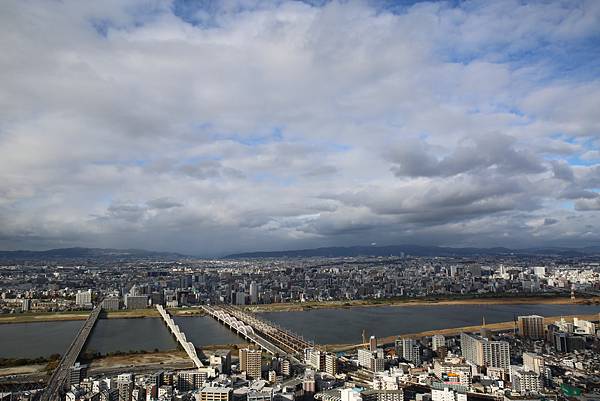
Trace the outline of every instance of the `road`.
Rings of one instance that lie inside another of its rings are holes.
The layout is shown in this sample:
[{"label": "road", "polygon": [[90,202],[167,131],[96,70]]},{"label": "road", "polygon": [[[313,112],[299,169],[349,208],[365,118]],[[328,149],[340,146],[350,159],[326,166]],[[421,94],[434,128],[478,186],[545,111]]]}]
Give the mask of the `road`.
[{"label": "road", "polygon": [[94,326],[102,309],[100,301],[97,306],[88,317],[84,324],[60,361],[57,367],[54,371],[45,390],[39,401],[56,401],[61,400],[61,396],[66,380],[70,375],[70,368],[74,365]]}]

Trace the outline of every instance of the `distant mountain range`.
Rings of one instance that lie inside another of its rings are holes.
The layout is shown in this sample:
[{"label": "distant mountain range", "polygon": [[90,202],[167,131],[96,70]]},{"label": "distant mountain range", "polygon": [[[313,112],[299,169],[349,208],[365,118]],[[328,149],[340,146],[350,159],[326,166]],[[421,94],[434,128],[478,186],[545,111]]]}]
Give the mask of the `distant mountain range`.
[{"label": "distant mountain range", "polygon": [[[398,256],[402,255],[421,256],[460,257],[517,255],[526,256],[550,256],[573,257],[600,256],[600,246],[578,248],[556,247],[546,247],[519,249],[513,249],[501,247],[487,248],[457,248],[433,246],[408,245],[374,246],[324,247],[320,248],[264,252],[251,252],[231,254],[225,257],[230,259],[253,258],[342,257],[367,256]],[[41,251],[20,250],[14,251],[0,251],[0,261],[25,261],[40,262],[44,261],[57,262],[71,262],[91,260],[96,261],[118,261],[151,260],[172,261],[190,258],[190,256],[172,252],[159,252],[136,249],[113,249],[76,247],[74,248],[64,248]]]},{"label": "distant mountain range", "polygon": [[184,258],[187,256],[176,253],[166,252],[158,252],[135,249],[115,249],[93,248],[73,247],[75,248],[64,248],[41,251],[20,250],[14,251],[0,251],[0,261],[54,261],[77,260],[134,260],[139,259],[170,260],[175,260]]},{"label": "distant mountain range", "polygon": [[546,247],[519,249],[511,249],[502,247],[486,248],[459,248],[432,246],[408,245],[393,245],[391,246],[361,246],[339,247],[327,247],[311,249],[265,252],[251,252],[228,255],[227,258],[267,258],[290,257],[343,257],[366,256],[398,256],[402,255],[423,256],[457,257],[517,255],[546,256],[557,256],[570,257],[600,255],[600,246],[577,248],[555,247]]}]

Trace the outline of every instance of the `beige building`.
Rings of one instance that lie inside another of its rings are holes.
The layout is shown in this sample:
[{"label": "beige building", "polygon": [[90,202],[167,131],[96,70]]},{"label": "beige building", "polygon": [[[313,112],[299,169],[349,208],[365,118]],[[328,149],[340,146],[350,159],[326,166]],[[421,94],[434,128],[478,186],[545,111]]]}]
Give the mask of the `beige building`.
[{"label": "beige building", "polygon": [[218,387],[214,387],[204,386],[195,396],[197,401],[232,401],[233,388]]},{"label": "beige building", "polygon": [[261,379],[261,356],[262,354],[261,350],[257,350],[246,348],[239,350],[239,361],[240,365],[239,367],[241,371],[246,372],[247,377],[253,379]]}]

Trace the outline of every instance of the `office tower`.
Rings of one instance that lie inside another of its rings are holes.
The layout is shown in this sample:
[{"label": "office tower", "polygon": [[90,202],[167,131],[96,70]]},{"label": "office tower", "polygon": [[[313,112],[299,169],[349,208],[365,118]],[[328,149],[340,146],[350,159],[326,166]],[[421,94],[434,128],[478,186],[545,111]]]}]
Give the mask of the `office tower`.
[{"label": "office tower", "polygon": [[240,371],[246,372],[247,377],[253,379],[261,379],[261,350],[257,350],[246,348],[239,350]]},{"label": "office tower", "polygon": [[330,375],[332,376],[336,376],[338,372],[338,360],[336,355],[332,353],[327,353],[325,356],[325,372]]},{"label": "office tower", "polygon": [[460,339],[462,356],[468,361],[480,366],[493,367],[499,367],[504,369],[508,369],[510,365],[510,348],[508,343],[504,341],[493,341],[465,333],[461,333]]},{"label": "office tower", "polygon": [[443,346],[446,346],[446,341],[445,336],[441,335],[435,335],[433,336],[432,337],[432,350],[434,351],[438,351],[439,348]]},{"label": "office tower", "polygon": [[78,291],[76,295],[76,305],[84,307],[88,307],[92,305],[92,293],[91,289],[86,290],[88,291]]},{"label": "office tower", "polygon": [[369,349],[371,352],[375,352],[377,349],[377,340],[375,336],[370,336],[369,343]]},{"label": "office tower", "polygon": [[251,304],[255,304],[258,303],[258,286],[256,282],[252,281],[250,284],[249,293],[250,291],[250,302]]},{"label": "office tower", "polygon": [[125,307],[130,310],[135,309],[143,309],[147,308],[148,304],[148,297],[145,295],[131,295],[129,294],[125,296]]},{"label": "office tower", "polygon": [[544,317],[535,315],[531,315],[529,316],[518,316],[518,327],[519,335],[526,338],[534,339],[535,340],[544,338]]},{"label": "office tower", "polygon": [[105,298],[104,298],[101,304],[102,304],[102,308],[107,311],[118,310],[119,310],[120,305],[120,301],[118,297],[107,297]]},{"label": "office tower", "polygon": [[420,346],[416,340],[411,338],[406,338],[402,340],[402,358],[418,366],[421,364],[421,350]]},{"label": "office tower", "polygon": [[132,393],[134,385],[134,378],[133,374],[127,373],[118,375],[117,380],[117,387],[119,396],[118,401],[132,401]]},{"label": "office tower", "polygon": [[231,401],[232,397],[233,389],[226,387],[214,387],[204,386],[195,396],[197,401]]}]

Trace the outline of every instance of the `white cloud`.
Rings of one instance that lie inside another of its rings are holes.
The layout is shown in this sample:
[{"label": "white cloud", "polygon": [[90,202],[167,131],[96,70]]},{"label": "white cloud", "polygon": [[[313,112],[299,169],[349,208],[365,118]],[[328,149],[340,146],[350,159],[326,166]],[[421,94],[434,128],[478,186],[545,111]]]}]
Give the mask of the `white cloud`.
[{"label": "white cloud", "polygon": [[[197,254],[329,244],[429,241],[448,244],[494,244],[494,232],[508,234],[500,245],[547,241],[571,243],[578,239],[597,240],[578,219],[593,223],[599,219],[592,190],[598,186],[600,166],[570,167],[570,156],[597,162],[598,112],[600,84],[583,76],[553,75],[573,44],[598,33],[600,8],[594,0],[564,3],[468,2],[454,8],[445,3],[419,3],[396,15],[361,2],[333,2],[318,8],[299,2],[226,4],[208,12],[194,10],[203,25],[191,25],[175,14],[169,3],[138,0],[84,4],[73,0],[59,3],[7,1],[0,4],[0,88],[0,248],[42,248],[68,245],[119,246],[168,249]],[[565,209],[564,199],[573,199],[575,207]]]}]

